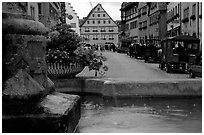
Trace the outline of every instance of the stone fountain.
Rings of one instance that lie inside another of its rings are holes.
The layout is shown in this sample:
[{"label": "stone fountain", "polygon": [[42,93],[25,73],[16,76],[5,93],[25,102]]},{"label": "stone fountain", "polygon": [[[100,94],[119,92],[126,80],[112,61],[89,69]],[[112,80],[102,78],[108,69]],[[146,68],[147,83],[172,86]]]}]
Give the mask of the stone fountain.
[{"label": "stone fountain", "polygon": [[2,4],[2,51],[3,55],[2,60],[2,86],[2,133],[37,133],[74,132],[79,121],[80,117],[80,100],[79,96],[59,93],[55,91],[54,84],[47,76],[47,68],[45,60],[45,54],[48,29],[41,23],[33,20],[32,17],[25,14],[26,4],[22,2],[7,2]]}]

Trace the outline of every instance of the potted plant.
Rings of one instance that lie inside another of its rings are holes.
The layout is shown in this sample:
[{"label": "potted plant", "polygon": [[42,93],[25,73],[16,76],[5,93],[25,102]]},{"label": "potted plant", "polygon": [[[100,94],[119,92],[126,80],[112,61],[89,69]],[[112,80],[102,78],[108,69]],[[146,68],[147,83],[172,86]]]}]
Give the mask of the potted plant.
[{"label": "potted plant", "polygon": [[85,45],[81,45],[81,46],[77,48],[74,52],[77,56],[79,60],[80,59],[83,64],[83,65],[88,66],[89,70],[95,70],[96,72],[95,71],[95,75],[96,77],[98,72],[100,75],[104,75],[105,73],[108,69],[108,68],[104,63],[107,59],[102,53],[98,51],[93,47],[86,47]]},{"label": "potted plant", "polygon": [[82,38],[72,30],[70,26],[66,24],[59,24],[52,28],[50,33],[49,34],[49,41],[48,41],[46,50],[47,50],[46,56],[46,60],[48,67],[48,76],[53,77],[72,77],[79,73],[83,70],[85,66],[88,66],[89,70],[94,70],[99,71],[100,74],[103,74],[108,68],[104,65],[104,61],[106,60],[104,56],[93,48],[91,48],[87,49],[82,42]]},{"label": "potted plant", "polygon": [[77,48],[78,47],[81,40],[80,36],[73,31],[69,25],[65,24],[58,24],[52,28],[49,34],[49,40],[47,44],[46,53],[46,60],[48,67],[48,76],[53,77],[73,77],[84,69],[84,66],[78,58],[74,52]]}]

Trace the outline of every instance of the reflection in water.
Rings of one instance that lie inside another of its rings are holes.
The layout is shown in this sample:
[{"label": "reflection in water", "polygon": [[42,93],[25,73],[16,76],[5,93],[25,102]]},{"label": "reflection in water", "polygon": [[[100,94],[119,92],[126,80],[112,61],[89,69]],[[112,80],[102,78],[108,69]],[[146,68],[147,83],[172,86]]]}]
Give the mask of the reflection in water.
[{"label": "reflection in water", "polygon": [[106,133],[119,133],[129,132],[136,133],[140,132],[145,133],[157,132],[174,133],[184,132],[187,133],[193,133],[202,132],[202,98],[179,99],[153,98],[134,99],[136,98],[121,99],[117,99],[117,105],[114,99],[104,99],[100,97],[88,96],[90,97],[83,97],[82,112],[81,119],[78,127],[77,132],[89,133],[93,132]]}]

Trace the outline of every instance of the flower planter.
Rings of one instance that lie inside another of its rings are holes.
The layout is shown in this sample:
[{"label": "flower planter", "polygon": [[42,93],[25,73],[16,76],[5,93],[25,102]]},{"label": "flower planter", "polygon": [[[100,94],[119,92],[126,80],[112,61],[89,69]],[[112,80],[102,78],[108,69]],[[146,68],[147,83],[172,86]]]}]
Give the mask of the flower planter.
[{"label": "flower planter", "polygon": [[48,70],[47,72],[49,77],[52,78],[65,78],[74,77],[83,70],[85,66],[81,63],[79,62],[75,62],[77,63],[47,63]]}]

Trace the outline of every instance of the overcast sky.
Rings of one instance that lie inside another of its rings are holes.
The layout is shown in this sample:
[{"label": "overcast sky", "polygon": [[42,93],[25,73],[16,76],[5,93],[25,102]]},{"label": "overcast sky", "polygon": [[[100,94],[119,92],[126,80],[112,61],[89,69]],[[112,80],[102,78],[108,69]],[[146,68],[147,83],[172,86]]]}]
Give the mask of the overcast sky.
[{"label": "overcast sky", "polygon": [[70,2],[72,6],[75,11],[81,20],[82,18],[87,16],[93,7],[94,8],[98,3],[102,4],[102,6],[111,17],[114,20],[121,20],[120,15],[121,17],[121,13],[120,11],[121,3],[123,2],[89,2],[70,1],[69,4]]}]

